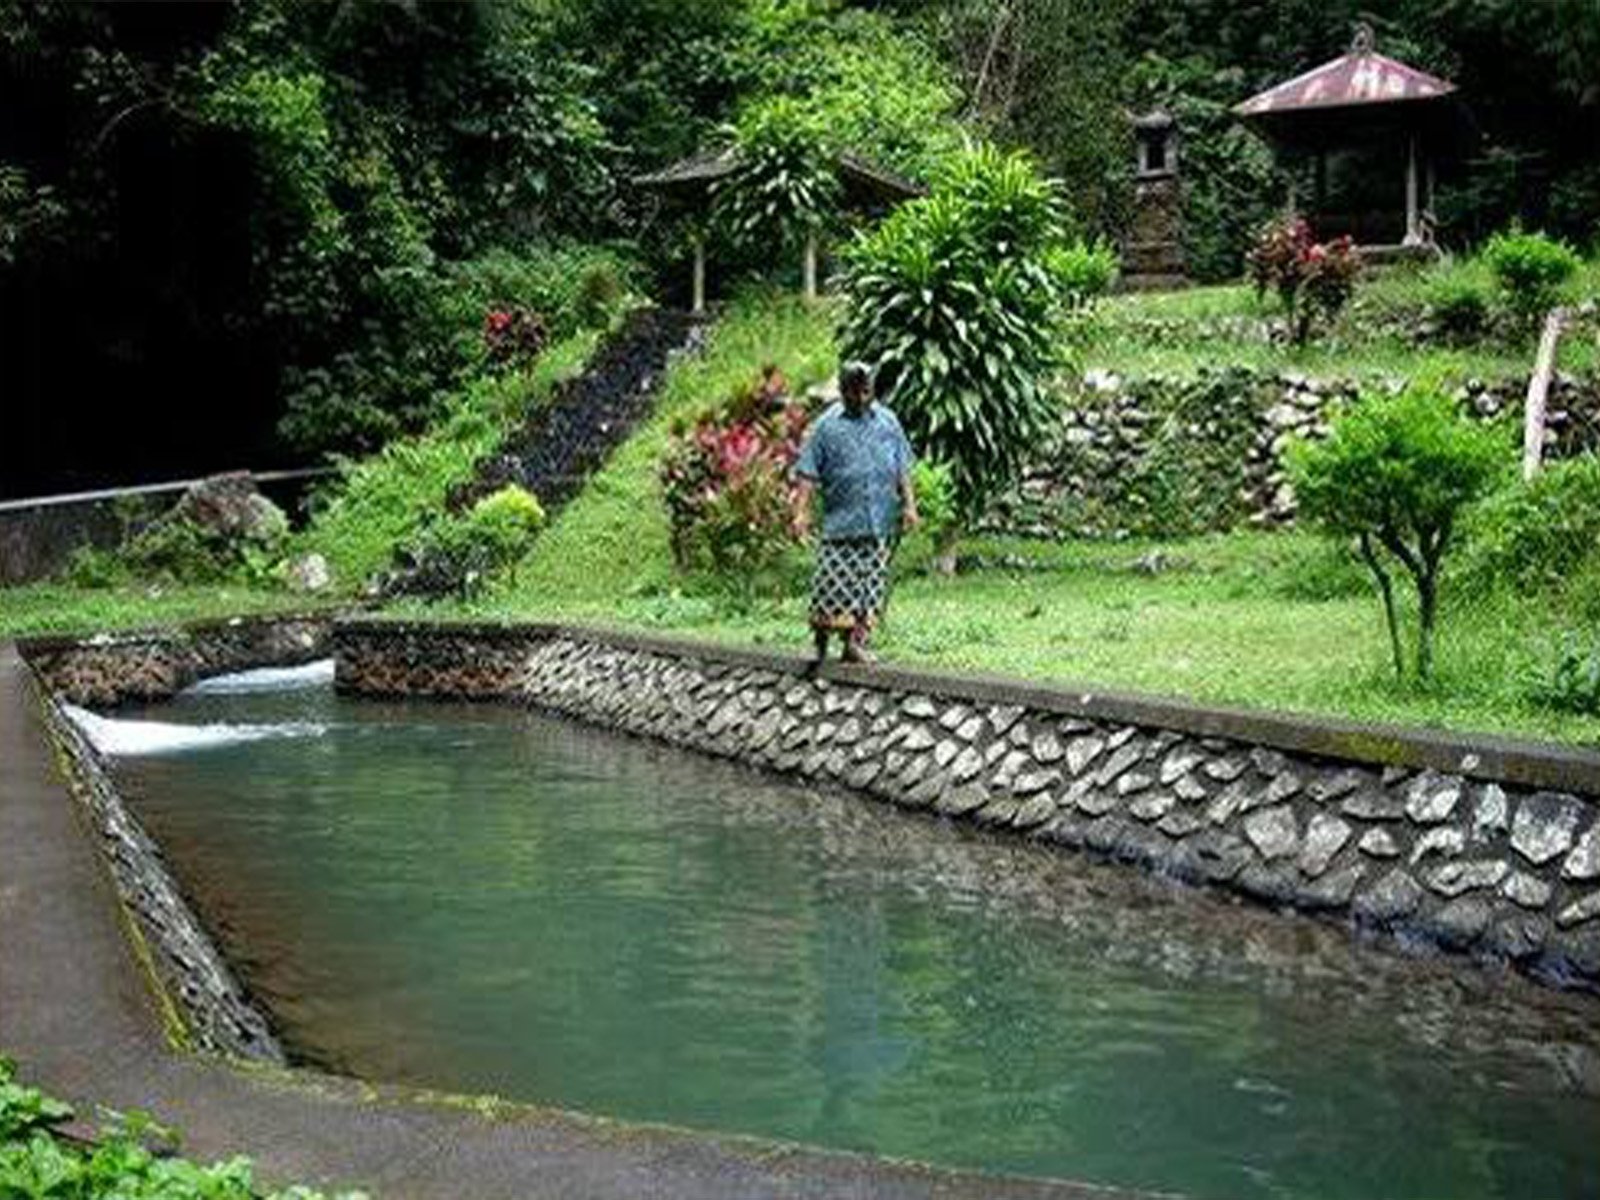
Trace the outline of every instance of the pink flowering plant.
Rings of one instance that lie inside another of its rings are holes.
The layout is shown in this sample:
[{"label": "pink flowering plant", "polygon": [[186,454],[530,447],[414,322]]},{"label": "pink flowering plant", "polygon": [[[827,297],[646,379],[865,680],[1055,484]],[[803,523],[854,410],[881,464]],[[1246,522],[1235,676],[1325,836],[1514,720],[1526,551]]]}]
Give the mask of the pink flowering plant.
[{"label": "pink flowering plant", "polygon": [[527,308],[494,308],[486,313],[484,323],[484,342],[490,361],[502,366],[526,366],[536,359],[548,345],[550,338],[547,324],[541,315]]},{"label": "pink flowering plant", "polygon": [[672,553],[679,568],[710,572],[746,593],[783,565],[786,554],[799,541],[797,494],[793,472],[809,417],[806,407],[771,387],[754,385],[741,389],[725,403],[674,429],[658,472],[670,524]]},{"label": "pink flowering plant", "polygon": [[1330,325],[1352,297],[1361,266],[1360,257],[1348,235],[1319,243],[1304,218],[1294,217],[1271,221],[1258,234],[1248,258],[1250,273],[1259,297],[1271,290],[1277,293],[1287,313],[1290,336],[1295,345],[1305,345],[1317,320]]}]

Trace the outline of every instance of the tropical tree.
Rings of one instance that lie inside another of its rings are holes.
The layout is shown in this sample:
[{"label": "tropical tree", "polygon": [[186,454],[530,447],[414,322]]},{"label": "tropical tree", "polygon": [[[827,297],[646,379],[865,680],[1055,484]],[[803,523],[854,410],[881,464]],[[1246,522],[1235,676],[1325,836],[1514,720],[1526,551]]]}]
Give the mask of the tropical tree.
[{"label": "tropical tree", "polygon": [[1326,440],[1292,445],[1287,458],[1301,516],[1336,536],[1355,539],[1362,558],[1374,576],[1383,604],[1396,674],[1403,677],[1405,666],[1391,566],[1396,562],[1411,579],[1418,599],[1417,675],[1425,679],[1432,671],[1442,563],[1452,546],[1463,512],[1488,489],[1505,454],[1496,433],[1460,414],[1450,399],[1439,392],[1417,388],[1398,395],[1367,396],[1336,420]]},{"label": "tropical tree", "polygon": [[960,520],[952,524],[951,536],[980,516],[993,496],[1013,480],[1026,455],[1057,410],[1047,384],[1066,350],[1060,324],[1082,290],[1081,254],[1068,238],[1059,188],[1039,175],[1028,156],[981,147],[962,156],[928,196],[907,203],[846,251],[840,354],[876,364],[881,393],[893,403],[919,453],[949,466]]}]

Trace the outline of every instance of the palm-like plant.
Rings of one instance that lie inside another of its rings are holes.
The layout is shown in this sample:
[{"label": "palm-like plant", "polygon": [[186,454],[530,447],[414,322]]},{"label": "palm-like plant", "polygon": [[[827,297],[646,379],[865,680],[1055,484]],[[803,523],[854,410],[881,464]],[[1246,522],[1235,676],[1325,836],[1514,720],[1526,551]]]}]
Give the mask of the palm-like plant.
[{"label": "palm-like plant", "polygon": [[1055,185],[1040,177],[1028,158],[983,147],[963,155],[930,195],[902,206],[876,230],[860,238],[846,253],[841,355],[876,363],[884,387],[920,453],[950,466],[962,525],[977,520],[992,497],[1012,480],[1056,411],[1046,386],[1065,349],[1059,326],[1077,294],[1061,200]]},{"label": "palm-like plant", "polygon": [[734,169],[712,185],[712,224],[737,247],[793,249],[818,233],[836,216],[839,187],[834,168],[834,150],[823,124],[792,98],[778,97],[750,108],[733,131],[737,159]]}]

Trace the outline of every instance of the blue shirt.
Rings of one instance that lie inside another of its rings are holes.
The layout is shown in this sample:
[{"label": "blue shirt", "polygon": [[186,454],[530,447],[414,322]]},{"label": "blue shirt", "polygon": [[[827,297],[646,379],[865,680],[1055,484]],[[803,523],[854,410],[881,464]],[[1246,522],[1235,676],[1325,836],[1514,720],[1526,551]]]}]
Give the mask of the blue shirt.
[{"label": "blue shirt", "polygon": [[795,467],[796,474],[820,484],[823,506],[822,537],[827,540],[862,537],[892,538],[899,518],[900,481],[910,470],[914,455],[895,413],[881,404],[874,404],[858,417],[849,416],[841,402],[834,403],[812,424]]}]

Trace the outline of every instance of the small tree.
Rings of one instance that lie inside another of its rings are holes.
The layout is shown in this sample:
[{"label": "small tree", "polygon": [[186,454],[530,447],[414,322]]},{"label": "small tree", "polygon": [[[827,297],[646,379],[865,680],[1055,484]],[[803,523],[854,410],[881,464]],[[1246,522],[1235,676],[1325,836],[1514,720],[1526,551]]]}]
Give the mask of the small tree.
[{"label": "small tree", "polygon": [[1066,237],[1059,194],[1026,157],[984,147],[966,154],[928,196],[909,202],[847,250],[843,286],[846,299],[840,334],[840,357],[875,363],[886,398],[894,405],[919,453],[949,466],[959,518],[948,537],[979,517],[995,493],[1006,487],[1059,408],[1045,385],[1065,352],[1061,324],[1086,276]]},{"label": "small tree", "polygon": [[1335,421],[1326,440],[1298,443],[1289,449],[1289,468],[1302,516],[1338,536],[1356,538],[1362,558],[1372,572],[1382,598],[1396,673],[1404,675],[1404,662],[1393,583],[1385,556],[1399,563],[1412,580],[1418,599],[1417,674],[1424,679],[1431,673],[1441,567],[1464,509],[1488,489],[1503,455],[1495,433],[1458,413],[1448,398],[1436,392],[1415,389],[1398,396],[1367,396]]}]

